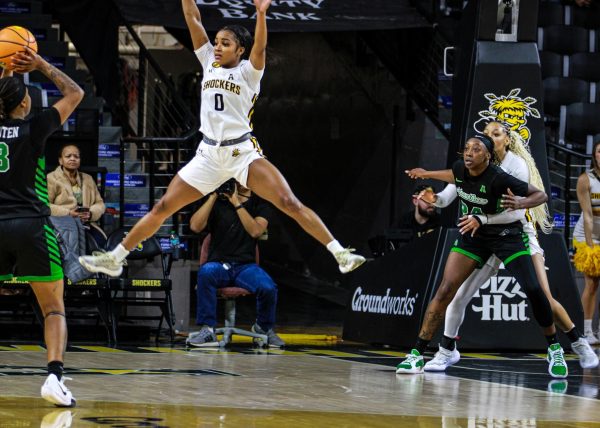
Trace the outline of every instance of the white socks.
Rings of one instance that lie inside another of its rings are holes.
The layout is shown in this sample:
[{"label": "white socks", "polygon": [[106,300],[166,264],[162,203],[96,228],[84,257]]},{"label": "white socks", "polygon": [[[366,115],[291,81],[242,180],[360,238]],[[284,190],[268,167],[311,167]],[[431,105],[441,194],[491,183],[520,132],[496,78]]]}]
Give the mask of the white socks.
[{"label": "white socks", "polygon": [[586,334],[588,332],[592,331],[592,319],[585,319],[584,322],[584,334]]},{"label": "white socks", "polygon": [[111,253],[115,258],[116,260],[120,262],[124,260],[128,255],[130,253],[122,244],[118,244],[111,252]]},{"label": "white socks", "polygon": [[336,253],[344,250],[344,249],[337,240],[334,240],[332,241],[326,245],[326,248],[335,256]]}]

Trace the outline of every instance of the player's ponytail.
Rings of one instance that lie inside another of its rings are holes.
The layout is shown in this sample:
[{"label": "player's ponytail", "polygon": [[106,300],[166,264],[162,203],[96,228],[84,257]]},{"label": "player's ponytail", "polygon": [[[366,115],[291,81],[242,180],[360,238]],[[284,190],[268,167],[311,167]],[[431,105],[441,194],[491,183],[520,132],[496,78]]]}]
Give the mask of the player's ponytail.
[{"label": "player's ponytail", "polygon": [[[527,165],[529,171],[530,181],[531,184],[540,190],[545,191],[544,184],[534,159],[524,142],[522,138],[517,132],[508,130],[508,133],[510,141],[508,148],[512,152],[523,159]],[[546,234],[551,233],[553,227],[547,203],[529,209],[533,222],[539,226],[542,232]]]},{"label": "player's ponytail", "polygon": [[0,120],[4,120],[8,119],[11,112],[22,102],[26,95],[26,87],[22,81],[15,77],[5,77],[0,79]]},{"label": "player's ponytail", "polygon": [[245,27],[238,25],[229,25],[231,26],[226,26],[221,29],[227,31],[231,32],[234,36],[237,42],[240,46],[244,48],[244,52],[242,55],[242,59],[248,59],[253,45],[253,38],[251,34]]},{"label": "player's ponytail", "polygon": [[0,121],[4,121],[6,118],[6,114],[4,108],[4,102],[2,98],[0,98]]}]

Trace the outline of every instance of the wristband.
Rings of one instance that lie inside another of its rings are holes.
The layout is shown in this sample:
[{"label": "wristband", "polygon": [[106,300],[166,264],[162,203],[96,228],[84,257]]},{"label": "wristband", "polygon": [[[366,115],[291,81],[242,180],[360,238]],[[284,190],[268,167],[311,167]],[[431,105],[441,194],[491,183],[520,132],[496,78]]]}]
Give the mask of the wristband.
[{"label": "wristband", "polygon": [[484,225],[482,217],[478,215],[472,215],[471,217],[477,220],[480,226]]},{"label": "wristband", "polygon": [[237,205],[239,206],[234,207],[236,211],[244,207],[243,206],[241,203],[240,205]]}]

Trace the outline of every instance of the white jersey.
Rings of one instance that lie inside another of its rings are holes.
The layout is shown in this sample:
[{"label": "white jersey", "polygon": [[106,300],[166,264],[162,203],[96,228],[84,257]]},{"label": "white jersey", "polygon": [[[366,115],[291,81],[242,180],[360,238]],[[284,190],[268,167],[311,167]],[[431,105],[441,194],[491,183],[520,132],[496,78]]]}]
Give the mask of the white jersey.
[{"label": "white jersey", "polygon": [[[600,243],[600,181],[596,174],[591,170],[586,172],[588,176],[590,185],[590,195],[593,219],[593,224],[592,237],[595,244]],[[585,242],[584,224],[583,223],[584,218],[583,214],[580,216],[573,232],[573,238],[581,242]]]},{"label": "white jersey", "polygon": [[256,70],[248,60],[243,60],[234,68],[223,68],[216,61],[214,55],[214,48],[209,41],[195,51],[204,71],[201,92],[200,130],[203,135],[219,142],[238,138],[252,131],[251,120],[254,104],[260,91],[260,82],[265,70]]}]

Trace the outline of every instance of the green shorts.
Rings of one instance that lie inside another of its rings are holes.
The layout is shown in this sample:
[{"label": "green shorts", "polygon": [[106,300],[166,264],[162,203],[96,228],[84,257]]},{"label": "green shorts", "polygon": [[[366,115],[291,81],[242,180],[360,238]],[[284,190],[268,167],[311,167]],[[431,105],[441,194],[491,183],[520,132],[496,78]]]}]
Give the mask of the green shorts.
[{"label": "green shorts", "polygon": [[478,267],[482,267],[491,255],[494,254],[506,265],[516,258],[525,255],[530,256],[529,241],[529,237],[521,228],[512,226],[501,230],[499,233],[489,234],[485,234],[476,233],[473,238],[469,233],[459,236],[452,246],[451,251],[460,253],[478,262]]},{"label": "green shorts", "polygon": [[10,280],[14,277],[22,281],[29,281],[49,282],[64,278],[59,247],[53,226],[47,217],[33,217],[31,218],[20,218],[0,220],[0,280]]}]

